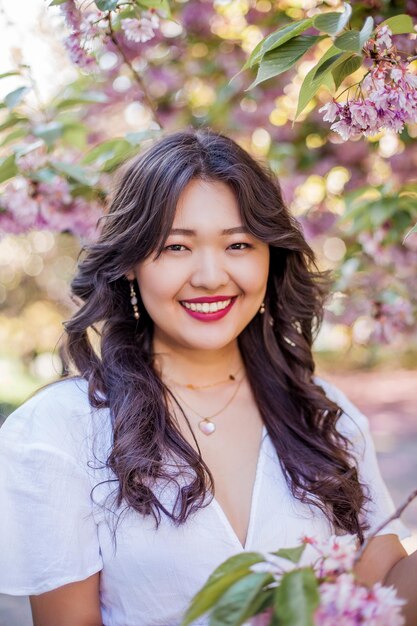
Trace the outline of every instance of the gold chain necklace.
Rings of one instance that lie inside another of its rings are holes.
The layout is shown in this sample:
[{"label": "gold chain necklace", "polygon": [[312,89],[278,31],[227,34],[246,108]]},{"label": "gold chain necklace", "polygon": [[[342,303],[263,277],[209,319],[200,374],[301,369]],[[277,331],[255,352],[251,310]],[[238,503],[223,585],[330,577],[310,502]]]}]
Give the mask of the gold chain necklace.
[{"label": "gold chain necklace", "polygon": [[214,383],[203,385],[196,385],[189,383],[184,384],[179,382],[172,379],[167,379],[167,381],[177,386],[183,387],[192,390],[197,390],[210,388],[224,384],[235,380],[238,373],[242,370],[243,366],[242,366],[233,374],[229,374],[227,379]]},{"label": "gold chain necklace", "polygon": [[216,417],[226,409],[232,402],[235,398],[243,381],[246,376],[242,376],[235,389],[232,395],[225,405],[221,409],[217,411],[213,414],[209,416],[204,417],[185,401],[183,397],[177,392],[176,394],[183,404],[193,411],[197,415],[202,419],[198,423],[198,427],[204,434],[208,436],[215,432],[216,428],[216,424],[212,420],[212,418]]}]

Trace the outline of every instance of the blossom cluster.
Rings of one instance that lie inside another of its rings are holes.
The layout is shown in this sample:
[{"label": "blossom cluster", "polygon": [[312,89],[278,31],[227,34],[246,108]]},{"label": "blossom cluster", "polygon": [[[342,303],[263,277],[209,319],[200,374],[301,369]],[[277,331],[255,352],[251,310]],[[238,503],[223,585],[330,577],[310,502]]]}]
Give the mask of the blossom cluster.
[{"label": "blossom cluster", "polygon": [[[67,0],[60,6],[70,32],[68,36],[64,38],[64,44],[72,62],[79,67],[87,70],[96,69],[97,65],[94,53],[94,46],[102,35],[100,43],[105,44],[109,37],[107,14],[89,5],[86,9],[81,9],[75,0]],[[154,38],[156,29],[160,27],[160,20],[154,8],[141,13],[140,17],[128,17],[120,19],[120,27],[126,41],[132,43],[144,43]]]},{"label": "blossom cluster", "polygon": [[137,43],[143,43],[152,39],[155,35],[155,30],[159,28],[160,22],[158,15],[153,11],[145,11],[140,19],[125,18],[121,20],[121,26],[127,40]]},{"label": "blossom cluster", "polygon": [[[376,583],[371,588],[361,584],[354,578],[353,569],[357,547],[356,542],[351,535],[344,536],[331,536],[328,541],[319,541],[310,537],[303,537],[302,542],[310,547],[310,553],[318,555],[313,565],[318,584],[319,603],[314,613],[314,626],[334,626],[338,624],[345,626],[403,626],[405,622],[400,609],[406,602],[397,597],[395,589]],[[251,567],[255,571],[269,571],[278,582],[286,569],[297,569],[300,565],[288,564],[281,569],[282,558],[267,554],[265,562]],[[252,626],[268,626],[272,618],[272,608],[252,619]]]},{"label": "blossom cluster", "polygon": [[24,233],[31,229],[45,229],[55,232],[70,232],[82,238],[93,239],[97,233],[97,222],[104,211],[99,203],[80,197],[73,197],[68,182],[58,175],[50,182],[37,183],[21,176],[15,177],[6,187],[1,197],[0,224],[0,232],[4,232],[17,234]]},{"label": "blossom cluster", "polygon": [[372,58],[375,64],[369,72],[360,83],[359,97],[348,100],[344,103],[337,102],[335,98],[318,110],[324,113],[323,120],[331,122],[331,129],[338,133],[345,140],[363,135],[368,136],[373,135],[384,129],[391,129],[397,132],[402,132],[405,123],[417,123],[417,76],[409,71],[409,64],[403,61],[397,53],[391,38],[392,33],[387,26],[383,26],[377,32],[375,38],[369,41],[364,51],[372,49]]},{"label": "blossom cluster", "polygon": [[70,30],[70,34],[64,38],[64,45],[72,62],[79,67],[85,69],[92,69],[96,67],[96,61],[91,48],[92,41],[97,35],[99,31],[97,24],[99,16],[96,12],[81,13],[74,0],[66,0],[60,7],[64,15],[66,23]]}]

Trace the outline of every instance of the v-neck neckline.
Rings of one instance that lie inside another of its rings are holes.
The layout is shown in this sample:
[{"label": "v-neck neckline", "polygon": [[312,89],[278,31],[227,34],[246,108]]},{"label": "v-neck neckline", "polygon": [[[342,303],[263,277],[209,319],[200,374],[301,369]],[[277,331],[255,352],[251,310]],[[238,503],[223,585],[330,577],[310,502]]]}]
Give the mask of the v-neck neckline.
[{"label": "v-neck neckline", "polygon": [[249,517],[245,541],[243,545],[240,540],[229,519],[214,494],[210,503],[216,511],[229,535],[242,551],[247,551],[252,538],[255,521],[257,502],[259,495],[264,456],[263,451],[264,444],[267,434],[267,430],[265,425],[263,425],[261,438],[256,466],[255,477],[252,490]]}]

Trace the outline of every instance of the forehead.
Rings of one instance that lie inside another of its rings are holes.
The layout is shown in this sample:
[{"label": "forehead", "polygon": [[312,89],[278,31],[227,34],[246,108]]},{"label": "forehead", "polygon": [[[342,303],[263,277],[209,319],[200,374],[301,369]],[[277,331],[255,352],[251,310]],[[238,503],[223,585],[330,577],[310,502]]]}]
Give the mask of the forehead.
[{"label": "forehead", "polygon": [[216,227],[222,229],[236,227],[242,224],[239,206],[235,195],[232,189],[224,183],[219,181],[207,181],[196,179],[189,183],[180,195],[177,205],[173,224],[173,228],[187,228],[191,229],[206,228],[212,229]]}]

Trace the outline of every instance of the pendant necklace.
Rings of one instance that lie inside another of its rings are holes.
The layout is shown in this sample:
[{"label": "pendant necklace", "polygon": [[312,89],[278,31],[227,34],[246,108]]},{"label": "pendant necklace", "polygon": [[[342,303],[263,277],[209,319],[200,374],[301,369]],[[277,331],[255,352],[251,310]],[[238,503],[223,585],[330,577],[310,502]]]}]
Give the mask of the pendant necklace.
[{"label": "pendant necklace", "polygon": [[186,406],[190,409],[197,415],[202,419],[198,422],[198,426],[201,432],[208,436],[214,433],[216,429],[216,424],[211,420],[217,416],[225,410],[232,402],[235,398],[243,381],[246,376],[242,376],[235,389],[232,395],[225,405],[222,408],[212,415],[203,417],[192,407],[188,404],[180,394],[176,393],[178,397],[183,403]]}]

